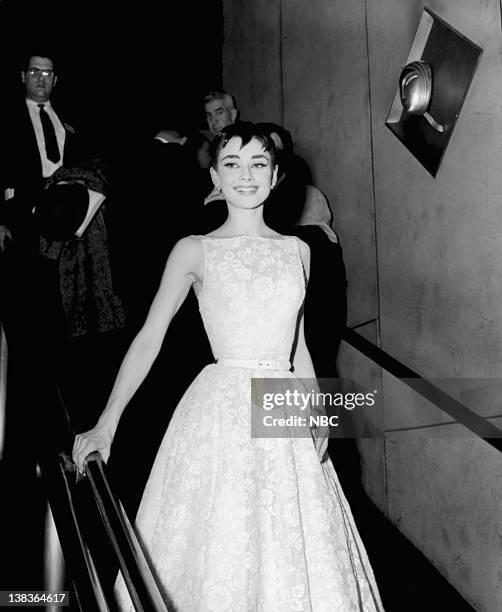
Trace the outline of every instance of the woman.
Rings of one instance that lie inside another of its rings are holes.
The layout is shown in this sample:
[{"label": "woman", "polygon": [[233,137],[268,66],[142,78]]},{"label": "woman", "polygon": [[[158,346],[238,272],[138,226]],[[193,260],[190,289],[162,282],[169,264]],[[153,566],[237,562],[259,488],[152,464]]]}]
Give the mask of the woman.
[{"label": "woman", "polygon": [[[192,286],[198,297],[202,316],[217,362],[205,367],[186,392],[174,414],[156,458],[137,517],[137,529],[165,595],[179,612],[295,611],[382,611],[382,607],[370,566],[330,461],[318,461],[325,448],[324,440],[304,437],[257,438],[250,435],[251,378],[289,379],[294,387],[299,378],[314,379],[315,374],[305,342],[300,312],[309,270],[309,248],[296,238],[282,236],[264,225],[262,206],[277,178],[274,143],[257,126],[243,122],[226,127],[215,139],[211,177],[228,202],[228,220],[208,236],[190,236],[179,241],[169,257],[162,281],[145,323],[125,357],[107,405],[94,430],[76,437],[73,456],[79,470],[83,470],[86,454],[98,449],[106,461],[121,412],[151,367],[169,323]],[[289,361],[296,331],[297,337],[292,374]],[[123,607],[127,600],[120,585],[119,594]]]}]

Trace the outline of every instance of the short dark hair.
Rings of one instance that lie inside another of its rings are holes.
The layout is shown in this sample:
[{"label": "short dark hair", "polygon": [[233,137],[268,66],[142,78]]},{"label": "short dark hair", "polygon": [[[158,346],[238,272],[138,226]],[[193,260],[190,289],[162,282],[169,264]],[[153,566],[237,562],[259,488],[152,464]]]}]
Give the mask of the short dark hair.
[{"label": "short dark hair", "polygon": [[241,148],[248,144],[254,138],[261,142],[264,150],[270,153],[271,161],[273,168],[276,164],[276,149],[273,141],[266,131],[258,124],[246,121],[242,121],[234,124],[227,125],[217,134],[211,143],[210,149],[211,165],[215,168],[217,164],[218,157],[220,152],[233,137],[239,137],[242,141]]},{"label": "short dark hair", "polygon": [[275,133],[280,137],[283,147],[284,153],[288,155],[292,155],[294,150],[294,145],[291,133],[282,126],[271,122],[262,122],[259,124],[269,136],[273,133]]},{"label": "short dark hair", "polygon": [[52,61],[53,67],[55,71],[56,65],[56,60],[55,53],[50,50],[43,47],[40,48],[34,47],[35,48],[23,55],[22,60],[21,70],[25,71],[28,67],[30,59],[33,57],[39,57],[49,59]]}]

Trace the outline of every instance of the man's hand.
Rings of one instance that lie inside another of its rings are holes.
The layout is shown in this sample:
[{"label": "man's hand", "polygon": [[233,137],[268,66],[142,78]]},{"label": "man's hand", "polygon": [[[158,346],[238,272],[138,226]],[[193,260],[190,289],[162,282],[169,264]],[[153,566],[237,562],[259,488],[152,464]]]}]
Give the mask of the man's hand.
[{"label": "man's hand", "polygon": [[177,144],[182,145],[186,144],[187,140],[186,136],[182,137],[177,131],[173,130],[160,130],[155,136],[154,138],[159,140],[165,143],[173,143]]},{"label": "man's hand", "polygon": [[4,252],[7,248],[9,240],[10,241],[12,241],[12,235],[9,229],[4,225],[0,225],[0,252]]}]

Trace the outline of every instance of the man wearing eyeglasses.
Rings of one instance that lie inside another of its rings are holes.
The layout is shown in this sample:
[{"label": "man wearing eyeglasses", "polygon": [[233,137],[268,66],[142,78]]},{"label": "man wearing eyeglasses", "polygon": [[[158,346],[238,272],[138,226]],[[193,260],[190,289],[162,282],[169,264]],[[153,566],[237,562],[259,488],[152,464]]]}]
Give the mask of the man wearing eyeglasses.
[{"label": "man wearing eyeglasses", "polygon": [[[35,216],[33,212],[48,178],[63,165],[71,165],[78,157],[78,145],[74,129],[63,121],[51,105],[51,98],[57,79],[52,58],[45,55],[30,55],[21,74],[21,81],[24,86],[24,98],[13,99],[6,110],[0,116],[0,132],[3,136],[0,140],[0,282],[2,297],[0,305],[0,320],[3,326],[9,350],[9,363],[15,364],[18,353],[30,354],[33,343],[31,336],[38,332],[33,321],[47,300],[41,300],[36,288],[39,276],[38,261],[39,238],[35,225]],[[27,359],[21,355],[20,360],[23,364]]]},{"label": "man wearing eyeglasses", "polygon": [[[21,80],[24,96],[13,97],[0,115],[0,319],[6,337],[8,352],[8,375],[5,436],[2,463],[2,476],[13,475],[8,481],[13,490],[13,498],[18,497],[16,503],[2,505],[0,512],[9,510],[12,515],[9,519],[0,518],[2,524],[9,525],[24,504],[29,509],[36,481],[34,446],[39,415],[41,421],[46,420],[50,413],[42,398],[49,379],[41,372],[49,360],[50,341],[41,341],[43,327],[40,323],[42,308],[50,309],[54,306],[39,290],[37,261],[39,241],[34,225],[34,207],[47,179],[62,165],[72,164],[78,156],[77,143],[74,131],[52,107],[51,98],[57,79],[52,58],[45,55],[33,55],[24,63]],[[18,577],[20,581],[23,575],[20,567],[24,559],[11,558],[13,580]],[[38,524],[27,530],[25,544],[36,537]],[[6,573],[0,568],[1,583]],[[11,581],[8,588],[14,588],[16,582]],[[1,102],[7,104],[5,92]],[[13,555],[17,549],[15,544],[11,550]]]},{"label": "man wearing eyeglasses", "polygon": [[76,146],[74,129],[60,119],[52,106],[50,98],[57,80],[53,60],[49,57],[34,55],[28,58],[27,68],[21,71],[21,80],[25,88],[25,102],[17,105],[8,116],[8,124],[2,128],[4,139],[2,146],[1,170],[4,201],[0,206],[0,252],[5,252],[9,247],[28,248],[32,243],[32,211],[37,195],[43,187],[44,181],[69,159],[76,158]]}]

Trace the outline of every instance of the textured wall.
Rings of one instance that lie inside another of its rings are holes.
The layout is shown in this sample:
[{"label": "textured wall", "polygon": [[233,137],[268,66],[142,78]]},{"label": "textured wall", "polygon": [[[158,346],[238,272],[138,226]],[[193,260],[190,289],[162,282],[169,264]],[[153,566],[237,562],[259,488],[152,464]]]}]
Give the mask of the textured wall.
[{"label": "textured wall", "polygon": [[406,59],[421,13],[422,2],[408,2],[408,10],[403,12],[401,0],[387,0],[383,3],[368,3],[369,45],[370,53],[378,257],[381,343],[390,352],[427,376],[497,376],[502,362],[502,277],[499,263],[502,259],[502,209],[500,205],[501,182],[499,164],[493,162],[502,158],[502,82],[500,9],[498,0],[479,2],[469,0],[431,1],[427,6],[451,25],[485,49],[437,176],[433,178],[383,124],[395,91],[397,74]]},{"label": "textured wall", "polygon": [[[352,325],[375,319],[360,331],[413,369],[431,378],[497,377],[502,369],[502,221],[500,161],[502,157],[502,42],[499,0],[430,0],[426,6],[485,50],[440,168],[435,180],[384,124],[425,3],[414,0],[313,0],[225,1],[224,85],[238,96],[248,118],[280,120],[292,131],[300,154],[311,164],[317,185],[329,196],[344,250],[349,280],[349,321]],[[502,480],[502,455],[458,426],[433,426],[445,420],[444,414],[406,389],[403,384],[384,373],[382,381],[385,426],[404,430],[389,436],[384,444],[375,439],[360,442],[366,489],[375,502],[478,610],[493,612],[502,610]],[[381,374],[344,343],[341,350],[340,371],[363,386]],[[487,414],[500,414],[499,403],[481,394],[472,407]]]},{"label": "textured wall", "polygon": [[[497,377],[502,365],[502,277],[499,263],[502,259],[502,213],[500,205],[501,184],[498,163],[502,153],[502,94],[500,6],[498,0],[478,2],[464,0],[432,1],[426,5],[440,17],[483,48],[482,57],[435,180],[384,125],[396,87],[396,78],[405,60],[422,12],[423,2],[407,2],[405,11],[400,0],[387,0],[382,3],[368,3],[368,29],[371,87],[379,302],[380,343],[387,351],[427,377]],[[444,419],[437,409],[407,391],[389,375],[383,379],[386,426],[410,429],[387,437],[385,449],[388,516],[425,553],[466,598],[480,610],[494,612],[502,608],[501,538],[502,516],[500,509],[502,456],[478,439],[466,438],[466,431],[452,426],[427,427]]]},{"label": "textured wall", "polygon": [[294,134],[298,153],[308,161],[312,169],[315,183],[328,196],[334,215],[334,226],[341,239],[347,268],[349,313],[349,324],[355,325],[377,317],[374,226],[374,208],[371,165],[370,118],[368,87],[368,65],[365,41],[365,21],[364,0],[351,0],[350,10],[346,10],[347,2],[343,0],[312,0],[308,2],[283,2],[282,14],[283,44],[283,62],[284,124]]},{"label": "textured wall", "polygon": [[443,432],[436,430],[428,437],[422,432],[404,432],[393,434],[386,439],[386,456],[389,517],[426,555],[441,572],[476,609],[483,612],[499,612],[502,608],[502,515],[502,475],[500,453],[475,439],[450,439],[450,435],[466,435],[466,431],[453,432],[451,427],[445,427]]},{"label": "textured wall", "polygon": [[241,119],[253,121],[267,121],[282,123],[283,115],[281,60],[282,37],[281,32],[281,0],[256,0],[249,2],[242,0],[224,0],[223,5],[224,31],[223,66],[223,79],[224,87],[233,94],[239,107]]}]

